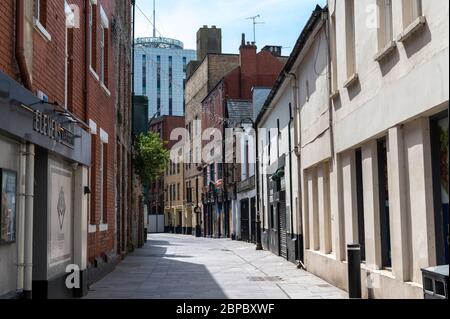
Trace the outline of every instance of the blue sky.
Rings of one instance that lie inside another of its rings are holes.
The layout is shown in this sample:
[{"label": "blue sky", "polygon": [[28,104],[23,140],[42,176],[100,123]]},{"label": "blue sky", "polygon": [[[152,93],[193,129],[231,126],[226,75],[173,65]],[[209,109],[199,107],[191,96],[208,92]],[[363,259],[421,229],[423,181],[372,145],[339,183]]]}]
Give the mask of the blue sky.
[{"label": "blue sky", "polygon": [[[245,32],[247,41],[253,41],[253,28],[251,20],[245,20],[251,16],[260,15],[262,24],[257,26],[256,42],[259,48],[267,44],[283,46],[283,55],[289,55],[301,30],[317,4],[324,6],[327,0],[156,0],[157,11],[156,16],[157,35],[173,38],[183,41],[186,49],[195,49],[196,43],[196,31],[204,25],[215,25],[222,28],[223,48],[223,53],[237,53],[241,40],[241,34]],[[136,13],[136,37],[152,36],[152,26],[146,18],[152,19],[152,0],[137,0],[137,5],[145,14],[147,18],[137,8]]]}]

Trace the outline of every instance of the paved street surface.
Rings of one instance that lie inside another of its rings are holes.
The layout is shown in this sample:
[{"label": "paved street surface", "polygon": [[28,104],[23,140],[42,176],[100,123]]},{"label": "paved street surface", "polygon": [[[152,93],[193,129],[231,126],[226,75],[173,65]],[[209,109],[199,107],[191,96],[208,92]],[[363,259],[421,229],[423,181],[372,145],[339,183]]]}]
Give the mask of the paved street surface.
[{"label": "paved street surface", "polygon": [[149,235],[149,241],[145,247],[128,256],[122,263],[118,265],[115,271],[92,287],[87,298],[100,299],[257,299],[336,299],[347,298],[347,294],[313,275],[298,269],[295,265],[269,252],[256,251],[254,245],[230,240],[197,238],[190,236],[163,234]]}]

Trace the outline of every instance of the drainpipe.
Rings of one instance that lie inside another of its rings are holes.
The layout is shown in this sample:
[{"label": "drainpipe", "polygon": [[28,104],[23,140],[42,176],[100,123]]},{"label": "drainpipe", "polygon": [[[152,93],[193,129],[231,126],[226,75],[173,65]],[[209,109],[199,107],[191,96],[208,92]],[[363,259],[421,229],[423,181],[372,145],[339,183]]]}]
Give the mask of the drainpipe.
[{"label": "drainpipe", "polygon": [[[299,89],[297,78],[297,75],[294,73],[287,74],[290,76],[293,82],[292,87],[293,91],[294,123],[294,151],[297,158],[298,190],[298,210],[299,230],[302,232],[302,238],[304,234],[302,230],[303,228],[303,211],[302,207],[303,203],[302,198],[303,195],[302,190],[302,180],[301,145],[301,135],[302,129],[301,125],[300,110],[298,95]],[[299,244],[299,264],[300,268],[306,269],[304,262],[304,239],[303,237]]]},{"label": "drainpipe", "polygon": [[16,36],[15,55],[23,84],[28,91],[32,91],[32,86],[31,75],[26,62],[24,45],[25,39],[24,30],[25,32],[25,0],[16,0]]},{"label": "drainpipe", "polygon": [[18,225],[17,248],[17,255],[18,253],[17,262],[17,292],[23,291],[24,285],[24,248],[25,226],[25,220],[24,222],[25,214],[25,192],[26,160],[26,145],[21,143],[20,150],[20,169],[18,178],[19,182],[19,195],[18,204],[19,206],[17,220]]},{"label": "drainpipe", "polygon": [[85,122],[89,124],[90,115],[89,114],[89,86],[90,60],[90,56],[89,52],[91,43],[90,39],[89,26],[89,13],[90,15],[88,1],[84,1],[85,5],[84,4],[85,26],[85,70],[84,93],[85,116]]},{"label": "drainpipe", "polygon": [[34,174],[35,146],[31,143],[27,144],[26,161],[26,171],[25,178],[26,176],[25,195],[25,232],[24,255],[24,296],[27,300],[32,298],[32,289],[33,245],[33,213],[34,191]]}]

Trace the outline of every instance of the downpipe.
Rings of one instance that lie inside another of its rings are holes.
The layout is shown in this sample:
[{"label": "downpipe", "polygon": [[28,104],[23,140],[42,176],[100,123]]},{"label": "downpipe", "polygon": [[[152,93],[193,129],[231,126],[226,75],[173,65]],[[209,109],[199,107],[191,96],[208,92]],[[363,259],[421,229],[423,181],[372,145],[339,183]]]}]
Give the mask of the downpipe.
[{"label": "downpipe", "polygon": [[25,226],[25,211],[26,191],[25,187],[26,169],[26,144],[21,144],[20,149],[20,160],[18,180],[19,182],[18,210],[17,223],[18,232],[17,237],[17,281],[16,290],[19,294],[23,292],[24,284],[24,248]]},{"label": "downpipe", "polygon": [[24,297],[27,299],[32,299],[32,279],[33,257],[33,218],[34,188],[34,177],[35,155],[35,148],[34,144],[27,144],[26,161],[26,172],[25,176],[26,180],[25,189],[25,228],[24,259]]}]

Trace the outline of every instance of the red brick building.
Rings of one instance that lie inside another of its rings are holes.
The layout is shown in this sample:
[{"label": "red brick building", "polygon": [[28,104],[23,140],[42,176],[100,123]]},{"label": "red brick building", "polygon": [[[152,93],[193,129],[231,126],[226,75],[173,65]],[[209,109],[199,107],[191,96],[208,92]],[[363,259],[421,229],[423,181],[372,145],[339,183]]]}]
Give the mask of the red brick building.
[{"label": "red brick building", "polygon": [[[287,58],[281,56],[281,47],[275,46],[266,46],[259,53],[254,43],[245,42],[245,36],[243,34],[239,57],[240,65],[223,77],[223,78],[202,102],[202,129],[214,128],[219,130],[225,139],[225,129],[228,125],[229,116],[227,106],[229,101],[244,101],[251,105],[253,87],[272,87],[279,74],[283,68]],[[221,237],[232,237],[232,207],[231,202],[236,196],[235,185],[240,181],[238,171],[240,167],[234,164],[224,165],[226,153],[222,150],[220,158],[215,158],[214,162],[208,163],[204,169],[203,205],[204,209],[204,231],[206,236]],[[210,141],[203,141],[203,147]],[[233,113],[233,117],[239,116]]]},{"label": "red brick building", "polygon": [[[82,191],[79,205],[74,198],[73,215],[80,215],[80,221],[75,220],[74,227],[80,224],[70,237],[73,242],[74,250],[71,263],[79,263],[82,271],[89,272],[89,276],[82,275],[85,281],[88,276],[91,283],[113,268],[117,258],[126,252],[142,221],[138,207],[134,207],[131,202],[132,183],[131,162],[131,1],[91,0],[34,0],[2,0],[0,4],[0,71],[7,81],[17,82],[38,99],[49,102],[41,107],[66,110],[85,134],[90,134],[89,140],[82,138],[82,144],[77,142],[81,137],[74,137],[75,145],[71,150],[60,149],[63,155],[75,153],[79,148],[91,150],[83,158],[89,158],[81,175],[79,186]],[[33,278],[33,289],[43,282],[48,280]],[[56,151],[50,148],[48,154],[53,155]],[[10,289],[0,289],[0,295]],[[2,103],[0,111],[6,110]],[[24,289],[31,290],[31,286]]]}]

